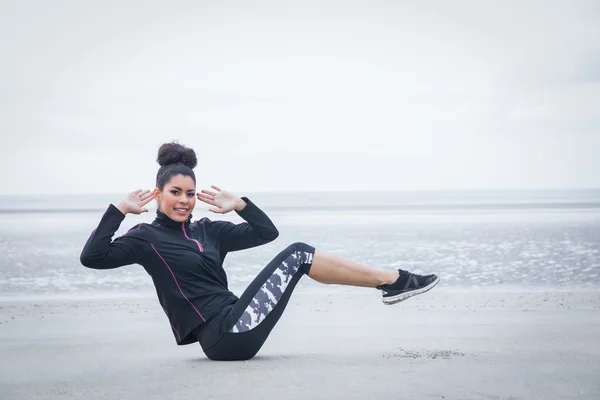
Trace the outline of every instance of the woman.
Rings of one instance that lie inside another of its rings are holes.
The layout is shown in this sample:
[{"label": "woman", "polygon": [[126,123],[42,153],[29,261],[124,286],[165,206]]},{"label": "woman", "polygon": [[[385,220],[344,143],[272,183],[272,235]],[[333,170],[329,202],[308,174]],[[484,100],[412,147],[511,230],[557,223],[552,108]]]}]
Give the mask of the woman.
[{"label": "woman", "polygon": [[[196,193],[195,167],[198,161],[193,150],[174,142],[164,144],[159,148],[157,161],[160,165],[154,191],[140,190],[131,193],[117,205],[110,204],[99,224],[84,246],[80,259],[84,266],[96,269],[109,269],[131,264],[141,264],[152,278],[159,300],[170,322],[177,344],[184,345],[199,342],[208,358],[215,360],[248,360],[257,353],[280,317],[298,280],[304,275],[324,284],[337,284],[377,288],[382,291],[382,299],[385,304],[393,304],[430,289],[440,281],[436,275],[419,276],[403,270],[395,271],[372,269],[348,260],[330,255],[305,243],[292,244],[276,256],[259,274],[239,298],[229,290],[223,263],[228,252],[246,249],[270,242],[278,237],[278,231],[269,218],[247,197],[240,197],[216,187]],[[156,218],[151,224],[141,223],[113,241],[112,238],[127,214],[139,214],[148,211],[143,207],[153,199],[157,199],[158,206]],[[191,214],[197,199],[210,205],[209,211],[219,214],[235,211],[245,222],[238,224],[204,218],[191,222]]]}]

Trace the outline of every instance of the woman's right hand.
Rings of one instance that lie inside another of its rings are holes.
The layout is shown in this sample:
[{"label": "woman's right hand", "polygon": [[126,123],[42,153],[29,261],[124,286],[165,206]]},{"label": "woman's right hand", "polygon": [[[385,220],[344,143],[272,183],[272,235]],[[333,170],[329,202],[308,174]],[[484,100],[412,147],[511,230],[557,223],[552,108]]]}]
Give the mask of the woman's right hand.
[{"label": "woman's right hand", "polygon": [[125,216],[127,213],[136,214],[140,214],[148,211],[144,206],[151,201],[154,197],[154,192],[147,190],[140,190],[135,191],[128,194],[126,198],[119,202],[117,207]]}]

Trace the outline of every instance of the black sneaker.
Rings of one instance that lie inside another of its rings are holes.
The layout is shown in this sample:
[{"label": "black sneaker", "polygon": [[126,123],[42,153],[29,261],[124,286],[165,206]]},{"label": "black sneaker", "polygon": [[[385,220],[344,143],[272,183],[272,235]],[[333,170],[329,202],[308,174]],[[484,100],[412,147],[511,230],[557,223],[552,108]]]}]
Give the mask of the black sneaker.
[{"label": "black sneaker", "polygon": [[395,283],[378,286],[377,289],[382,290],[382,300],[384,304],[389,305],[397,303],[419,294],[426,292],[433,288],[439,281],[439,277],[433,274],[423,276],[411,273],[411,272],[399,269],[400,276]]}]

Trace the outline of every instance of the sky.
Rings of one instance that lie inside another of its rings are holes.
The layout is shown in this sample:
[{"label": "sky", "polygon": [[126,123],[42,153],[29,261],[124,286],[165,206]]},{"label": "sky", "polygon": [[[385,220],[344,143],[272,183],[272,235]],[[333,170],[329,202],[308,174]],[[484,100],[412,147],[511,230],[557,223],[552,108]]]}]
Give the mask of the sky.
[{"label": "sky", "polygon": [[3,173],[0,194],[53,194],[126,192],[155,186],[157,149],[164,142],[177,141],[196,150],[199,162],[196,171],[199,188],[214,184],[231,191],[531,189],[544,188],[600,188],[600,3],[596,1],[381,1],[282,1],[119,1],[13,0],[0,2],[0,169]]}]

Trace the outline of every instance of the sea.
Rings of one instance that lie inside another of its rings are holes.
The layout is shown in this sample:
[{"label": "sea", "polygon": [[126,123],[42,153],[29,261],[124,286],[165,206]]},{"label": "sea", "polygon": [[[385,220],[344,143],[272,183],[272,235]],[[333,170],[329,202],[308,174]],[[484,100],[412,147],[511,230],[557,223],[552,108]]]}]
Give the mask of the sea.
[{"label": "sea", "polygon": [[[232,290],[239,295],[268,262],[292,242],[305,242],[321,250],[379,269],[405,269],[418,273],[437,273],[441,278],[439,287],[448,290],[543,290],[600,290],[600,190],[416,191],[243,193],[268,214],[281,234],[274,242],[255,248],[228,254],[224,265]],[[79,256],[86,241],[110,203],[117,203],[122,196],[118,194],[57,196],[0,196],[0,298],[39,298],[137,296],[153,295],[154,289],[151,279],[140,265],[131,265],[111,270],[93,270],[80,265]],[[119,235],[140,222],[150,222],[155,218],[156,206],[150,203],[150,211],[142,215],[128,215],[115,235]],[[295,290],[309,292],[343,291],[349,289],[336,285],[322,285],[304,277]],[[219,215],[208,212],[206,204],[198,202],[193,214],[193,220],[204,217],[240,222],[241,218],[235,213]]]}]

